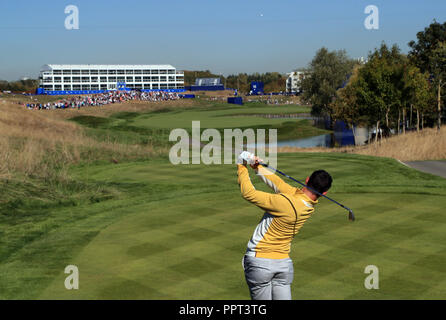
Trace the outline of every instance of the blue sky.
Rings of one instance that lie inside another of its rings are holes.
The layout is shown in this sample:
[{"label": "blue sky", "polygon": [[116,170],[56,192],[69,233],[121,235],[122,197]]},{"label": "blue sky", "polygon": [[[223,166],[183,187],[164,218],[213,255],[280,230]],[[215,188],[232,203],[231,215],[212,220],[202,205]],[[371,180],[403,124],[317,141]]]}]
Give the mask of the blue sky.
[{"label": "blue sky", "polygon": [[[208,70],[225,75],[241,72],[261,72],[276,71],[285,73],[297,68],[306,66],[320,47],[325,46],[331,50],[345,49],[352,58],[364,57],[383,41],[389,44],[397,43],[404,53],[408,51],[407,42],[416,39],[416,33],[424,29],[435,19],[439,22],[446,22],[446,0],[378,0],[311,0],[237,0],[175,0],[171,1],[133,0],[65,0],[47,0],[33,1],[15,0],[2,2],[0,13],[0,79],[15,80],[24,76],[36,77],[41,66],[46,63],[61,64],[171,64],[181,70]],[[375,5],[379,8],[380,30],[367,30],[364,26],[365,15],[364,10],[367,5]],[[71,4],[79,8],[79,30],[65,30],[64,23],[66,16],[63,9]]]}]

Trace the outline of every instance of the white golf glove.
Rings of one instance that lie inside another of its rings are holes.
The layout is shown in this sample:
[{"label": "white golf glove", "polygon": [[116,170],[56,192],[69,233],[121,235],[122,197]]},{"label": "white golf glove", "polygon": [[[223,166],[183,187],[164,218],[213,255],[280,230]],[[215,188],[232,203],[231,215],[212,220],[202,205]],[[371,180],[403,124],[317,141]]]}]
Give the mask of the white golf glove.
[{"label": "white golf glove", "polygon": [[249,164],[251,165],[255,164],[255,155],[247,151],[243,151],[238,157],[237,162],[237,164],[243,164],[243,161],[245,161]]}]

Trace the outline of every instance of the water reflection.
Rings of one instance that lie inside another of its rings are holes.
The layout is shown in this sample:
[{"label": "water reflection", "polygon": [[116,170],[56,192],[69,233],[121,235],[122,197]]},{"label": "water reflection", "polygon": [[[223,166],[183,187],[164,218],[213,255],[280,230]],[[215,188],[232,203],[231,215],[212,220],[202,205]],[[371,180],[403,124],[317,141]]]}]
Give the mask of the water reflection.
[{"label": "water reflection", "polygon": [[[355,144],[354,137],[352,132],[336,132],[334,133],[321,135],[298,139],[280,141],[276,142],[278,147],[296,147],[303,148],[320,147],[324,147],[331,148],[337,146],[346,146]],[[265,147],[265,144],[258,144],[257,147]]]},{"label": "water reflection", "polygon": [[325,134],[323,135],[315,136],[307,138],[290,140],[282,141],[278,141],[277,146],[280,147],[298,147],[302,148],[319,147],[332,147],[332,135],[330,134]]},{"label": "water reflection", "polygon": [[[276,142],[278,147],[297,147],[301,148],[322,147],[332,148],[334,147],[354,145],[363,145],[368,138],[368,128],[363,128],[355,127],[356,139],[351,128],[350,128],[342,121],[334,121],[333,129],[334,129],[332,133],[304,138],[280,141]],[[315,127],[326,129],[330,129],[330,118],[313,117],[305,114],[306,115],[260,115],[264,117],[281,117],[312,120]],[[264,147],[268,144],[258,144],[257,147]],[[247,146],[251,148],[251,145]]]}]

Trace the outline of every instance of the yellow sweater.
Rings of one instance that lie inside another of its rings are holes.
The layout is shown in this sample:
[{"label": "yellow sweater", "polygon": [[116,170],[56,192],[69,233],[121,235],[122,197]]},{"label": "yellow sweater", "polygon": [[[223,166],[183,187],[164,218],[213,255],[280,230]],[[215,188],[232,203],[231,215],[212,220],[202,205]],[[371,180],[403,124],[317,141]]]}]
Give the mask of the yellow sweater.
[{"label": "yellow sweater", "polygon": [[240,186],[242,197],[265,211],[264,216],[257,226],[252,237],[248,243],[247,253],[259,257],[264,258],[279,259],[288,258],[292,241],[294,236],[299,230],[314,211],[314,206],[318,201],[314,201],[304,194],[301,189],[291,186],[262,166],[258,166],[257,175],[277,193],[273,194],[256,190],[249,177],[248,168],[244,165],[238,165],[238,182]]}]

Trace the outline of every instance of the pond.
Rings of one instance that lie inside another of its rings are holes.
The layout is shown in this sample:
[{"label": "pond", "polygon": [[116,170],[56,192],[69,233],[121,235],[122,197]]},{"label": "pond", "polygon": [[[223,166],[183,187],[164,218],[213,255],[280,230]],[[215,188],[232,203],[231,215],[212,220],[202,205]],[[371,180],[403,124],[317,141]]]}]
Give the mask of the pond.
[{"label": "pond", "polygon": [[[329,148],[353,145],[363,145],[369,138],[369,129],[362,127],[355,127],[356,137],[354,135],[352,129],[347,126],[344,122],[339,120],[334,123],[333,132],[331,133],[303,138],[279,141],[277,143],[277,147],[296,147],[301,148],[324,147]],[[330,125],[329,118],[314,117],[309,114],[259,114],[254,116],[269,118],[277,118],[300,119],[312,120],[314,126],[324,129],[329,129]],[[257,147],[264,147],[268,144],[258,144]]]},{"label": "pond", "polygon": [[[276,142],[278,147],[297,147],[301,148],[324,147],[330,148],[344,146],[355,145],[355,137],[351,128],[347,127],[343,121],[336,121],[334,125],[334,131],[331,133],[303,138],[280,141]],[[326,119],[312,117],[309,115],[287,115],[288,118],[305,119],[313,120],[313,125],[324,129],[328,129],[330,124]],[[368,132],[363,130],[362,128],[356,128],[356,144],[363,144],[367,138]],[[266,116],[271,117],[271,114]],[[265,145],[258,145],[258,147]]]},{"label": "pond", "polygon": [[338,133],[333,133],[315,136],[307,138],[298,139],[282,141],[278,141],[277,144],[278,147],[297,147],[301,148],[322,147],[326,147],[331,148],[337,146],[341,146],[354,145],[354,140],[353,133],[347,133],[342,132]]},{"label": "pond", "polygon": [[[333,132],[327,134],[303,138],[284,141],[278,141],[278,147],[298,147],[302,148],[321,147],[325,147],[329,148],[354,145],[364,145],[369,138],[370,133],[367,127],[359,126],[354,126],[355,135],[354,136],[352,128],[348,127],[345,122],[337,120],[333,125]],[[313,120],[313,125],[325,129],[330,129],[330,119],[314,117]]]},{"label": "pond", "polygon": [[[354,145],[355,143],[354,137],[352,132],[337,132],[305,138],[289,140],[279,141],[277,143],[277,147],[297,147],[301,148],[324,147],[331,148],[337,146],[343,146]],[[256,147],[264,147],[264,144],[260,144]]]}]

